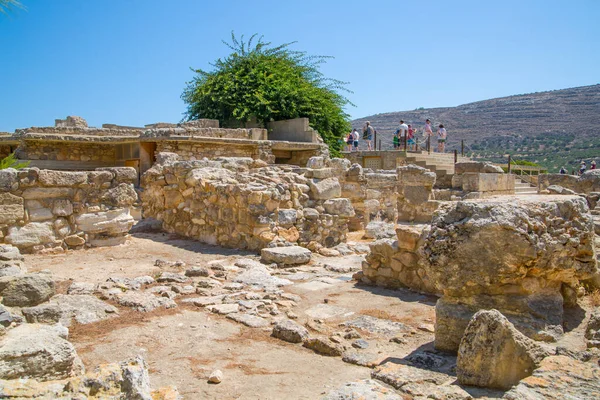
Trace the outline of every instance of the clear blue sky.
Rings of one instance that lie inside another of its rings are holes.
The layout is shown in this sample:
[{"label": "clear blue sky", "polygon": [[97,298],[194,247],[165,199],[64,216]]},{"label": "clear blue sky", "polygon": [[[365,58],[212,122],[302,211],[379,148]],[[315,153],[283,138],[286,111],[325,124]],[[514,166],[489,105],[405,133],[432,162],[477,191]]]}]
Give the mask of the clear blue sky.
[{"label": "clear blue sky", "polygon": [[401,1],[309,0],[298,1],[104,0],[21,0],[27,9],[0,16],[0,131],[12,131],[16,128],[52,125],[55,118],[75,115],[84,116],[92,127],[107,123],[139,126],[159,121],[178,122],[186,108],[179,97],[186,83],[193,75],[189,67],[208,68],[211,61],[229,53],[220,40],[228,38],[232,29],[238,34],[260,33],[273,43],[299,41],[295,48],[313,54],[335,56],[322,70],[327,76],[350,82],[350,99],[356,106],[346,110],[354,118],[379,113],[427,107],[452,106],[495,97],[600,83],[600,0]]}]

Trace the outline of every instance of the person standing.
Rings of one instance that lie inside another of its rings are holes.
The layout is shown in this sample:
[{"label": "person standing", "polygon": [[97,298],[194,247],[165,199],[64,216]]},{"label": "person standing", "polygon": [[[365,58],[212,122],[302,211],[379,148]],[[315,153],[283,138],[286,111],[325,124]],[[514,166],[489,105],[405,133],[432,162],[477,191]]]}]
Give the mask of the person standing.
[{"label": "person standing", "polygon": [[590,170],[595,170],[596,168],[596,164],[595,160],[592,160]]},{"label": "person standing", "polygon": [[414,144],[414,134],[415,132],[412,127],[410,123],[406,126],[408,127],[407,134],[407,149],[411,149]]},{"label": "person standing", "polygon": [[447,134],[446,130],[442,124],[440,124],[437,132],[438,144],[438,152],[440,153],[444,153],[445,151],[445,146],[447,135]]},{"label": "person standing", "polygon": [[354,150],[357,151],[358,151],[359,139],[359,135],[357,130],[355,128],[352,133],[353,138],[353,142]]},{"label": "person standing", "polygon": [[352,151],[353,144],[354,138],[354,131],[356,131],[356,129],[353,129],[348,135],[346,139],[347,151],[350,152]]},{"label": "person standing", "polygon": [[563,175],[567,174],[567,170],[563,167],[562,166],[559,172],[559,173]]},{"label": "person standing", "polygon": [[432,129],[431,122],[428,118],[423,129],[423,135],[425,140],[429,145],[428,144],[429,149],[430,149],[433,133]]},{"label": "person standing", "polygon": [[399,131],[397,128],[393,135],[393,146],[394,150],[398,150],[400,146]]},{"label": "person standing", "polygon": [[584,160],[581,161],[579,172],[578,170],[579,175],[583,175],[585,172],[587,168],[586,164]]},{"label": "person standing", "polygon": [[399,139],[399,147],[403,147],[403,146],[406,142],[407,141],[408,127],[403,120],[400,120],[400,125],[398,129],[399,133],[398,135]]},{"label": "person standing", "polygon": [[371,151],[373,150],[372,145],[373,138],[375,133],[375,130],[371,125],[369,121],[368,120],[363,128],[363,139],[366,140],[367,144],[368,150]]}]

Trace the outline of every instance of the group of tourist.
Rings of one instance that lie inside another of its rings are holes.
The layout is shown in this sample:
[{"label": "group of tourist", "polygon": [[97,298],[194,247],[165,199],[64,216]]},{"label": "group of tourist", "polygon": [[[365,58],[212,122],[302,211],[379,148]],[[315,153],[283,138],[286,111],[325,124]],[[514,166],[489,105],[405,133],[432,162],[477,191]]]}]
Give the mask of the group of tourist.
[{"label": "group of tourist", "polygon": [[[405,141],[407,149],[416,151],[418,144],[416,140],[417,128],[400,120],[400,124],[394,133],[393,138],[393,149],[398,150],[403,149]],[[366,143],[368,152],[374,150],[373,141],[377,132],[375,128],[371,125],[370,121],[367,120],[362,130],[362,139]],[[348,152],[358,151],[359,141],[359,132],[355,127],[346,137],[345,141]],[[443,124],[439,124],[437,132],[437,150],[441,153],[445,153],[445,145],[447,137],[447,132]],[[424,141],[433,140],[434,135],[431,121],[427,119],[423,128],[423,133]]]},{"label": "group of tourist", "polygon": [[[581,160],[580,166],[577,172],[577,175],[582,175],[586,172],[587,168],[587,164],[586,164],[585,160]],[[590,164],[590,170],[595,170],[596,168],[596,161],[592,160]],[[558,172],[561,174],[566,174],[568,173],[565,167],[561,167],[560,171]],[[571,175],[575,175],[574,170],[572,170]]]}]

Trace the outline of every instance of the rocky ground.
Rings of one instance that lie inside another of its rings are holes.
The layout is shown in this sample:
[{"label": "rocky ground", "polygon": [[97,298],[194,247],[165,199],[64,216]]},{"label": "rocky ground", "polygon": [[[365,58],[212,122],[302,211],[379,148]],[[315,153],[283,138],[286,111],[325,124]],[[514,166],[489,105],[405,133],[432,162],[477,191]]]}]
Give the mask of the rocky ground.
[{"label": "rocky ground", "polygon": [[[314,254],[310,263],[286,268],[262,264],[256,254],[210,246],[162,233],[135,233],[130,243],[116,247],[74,251],[53,255],[25,255],[25,263],[31,276],[52,278],[56,295],[36,301],[37,305],[6,307],[13,319],[49,325],[58,322],[69,328],[68,343],[72,343],[88,374],[99,365],[109,363],[125,377],[146,361],[152,387],[176,386],[183,399],[356,399],[445,399],[500,398],[510,393],[457,385],[455,357],[433,349],[436,297],[422,295],[406,290],[388,290],[358,284],[351,276],[360,269],[367,247],[361,232],[352,233],[348,243],[337,248],[343,256],[325,257]],[[559,344],[574,353],[586,350],[583,335],[588,318],[575,318]],[[66,379],[65,369],[76,375],[79,367],[74,360],[65,360],[54,379]],[[153,393],[154,398],[177,398],[174,391],[162,389]],[[0,393],[25,393],[15,391],[0,381]],[[12,379],[9,372],[3,371],[4,359],[0,364],[2,379]],[[3,340],[5,346],[13,332],[29,324],[8,331]],[[124,366],[123,360],[136,360]]]}]

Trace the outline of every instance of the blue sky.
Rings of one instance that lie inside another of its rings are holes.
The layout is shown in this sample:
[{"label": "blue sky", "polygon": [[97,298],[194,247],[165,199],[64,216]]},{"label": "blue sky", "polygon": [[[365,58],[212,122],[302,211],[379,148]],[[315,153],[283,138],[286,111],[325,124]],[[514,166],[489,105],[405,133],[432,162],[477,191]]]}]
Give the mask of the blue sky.
[{"label": "blue sky", "polygon": [[229,37],[231,31],[248,36],[257,32],[275,44],[298,41],[294,48],[313,54],[335,56],[322,69],[327,76],[347,81],[353,93],[348,96],[355,105],[346,111],[354,118],[379,113],[427,107],[450,106],[502,96],[600,83],[600,0],[404,1],[306,0],[302,1],[96,0],[21,0],[28,10],[0,16],[0,131],[12,131],[16,128],[53,125],[54,119],[72,115],[84,116],[92,127],[107,123],[139,126],[159,121],[178,122],[186,108],[179,97],[186,83],[193,75],[189,68],[208,68],[211,61],[228,53],[221,40]]}]

